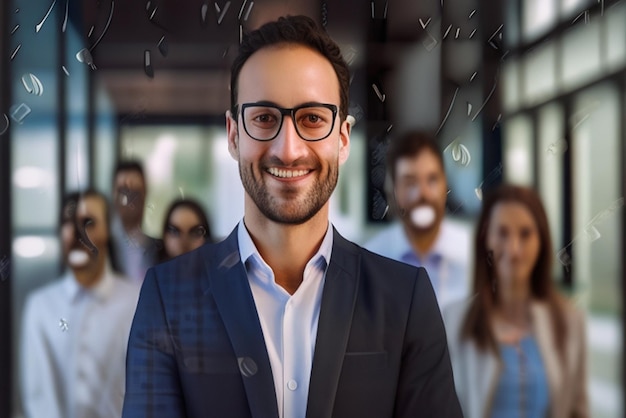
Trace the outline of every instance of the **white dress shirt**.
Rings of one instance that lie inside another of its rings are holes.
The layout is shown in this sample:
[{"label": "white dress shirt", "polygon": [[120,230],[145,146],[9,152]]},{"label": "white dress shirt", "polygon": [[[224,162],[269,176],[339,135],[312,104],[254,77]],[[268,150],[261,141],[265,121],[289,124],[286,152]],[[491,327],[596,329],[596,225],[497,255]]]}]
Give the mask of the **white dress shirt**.
[{"label": "white dress shirt", "polygon": [[94,287],[87,289],[78,284],[71,272],[67,272],[61,279],[36,290],[27,298],[23,318],[21,352],[21,378],[23,407],[27,418],[103,418],[120,417],[125,389],[125,356],[130,329],[139,294],[139,286],[118,275],[114,275],[108,266],[104,276]]},{"label": "white dress shirt", "polygon": [[302,282],[294,294],[290,295],[286,290],[276,283],[273,271],[261,257],[242,220],[238,228],[238,240],[241,259],[244,263],[259,317],[272,370],[278,408],[280,418],[304,418],[306,414],[308,392],[325,275],[332,251],[333,234],[330,222],[325,236],[317,253],[310,259],[305,268]]},{"label": "white dress shirt", "polygon": [[439,304],[441,309],[453,302],[467,298],[470,292],[471,262],[471,238],[470,227],[461,224],[444,218],[440,227],[439,233],[430,252],[422,257],[418,256],[411,245],[401,223],[395,222],[375,236],[363,246],[367,249],[392,259],[416,266],[425,268],[429,276]]}]

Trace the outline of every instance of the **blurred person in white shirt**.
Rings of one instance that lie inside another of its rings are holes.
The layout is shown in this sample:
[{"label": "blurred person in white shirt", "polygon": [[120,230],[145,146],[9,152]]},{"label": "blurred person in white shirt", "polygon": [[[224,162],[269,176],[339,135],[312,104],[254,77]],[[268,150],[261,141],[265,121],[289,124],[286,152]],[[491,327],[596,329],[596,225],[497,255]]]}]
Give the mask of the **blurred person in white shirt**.
[{"label": "blurred person in white shirt", "polygon": [[25,415],[29,418],[98,418],[121,416],[125,384],[125,359],[128,336],[139,293],[139,286],[113,271],[109,257],[109,211],[105,196],[92,189],[80,194],[74,193],[67,196],[62,207],[60,231],[64,262],[67,268],[63,276],[28,295],[24,311],[21,347],[21,393]]},{"label": "blurred person in white shirt", "polygon": [[410,131],[392,139],[387,154],[387,171],[391,181],[393,201],[397,215],[396,221],[365,243],[364,247],[376,253],[411,265],[424,267],[427,271],[436,294],[439,305],[443,307],[453,301],[466,298],[469,291],[469,266],[471,242],[470,228],[452,220],[445,216],[445,210],[448,190],[442,153],[436,141],[435,136],[427,132]]}]

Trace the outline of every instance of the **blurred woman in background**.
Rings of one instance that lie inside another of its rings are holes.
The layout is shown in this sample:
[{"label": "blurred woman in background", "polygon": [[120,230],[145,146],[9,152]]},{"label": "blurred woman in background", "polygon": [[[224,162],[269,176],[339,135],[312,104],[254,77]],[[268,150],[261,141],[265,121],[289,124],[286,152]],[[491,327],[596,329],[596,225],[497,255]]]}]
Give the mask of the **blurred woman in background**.
[{"label": "blurred woman in background", "polygon": [[581,313],[560,295],[553,282],[552,271],[553,252],[547,218],[539,196],[532,189],[516,186],[504,185],[496,189],[484,200],[476,231],[473,288],[473,296],[470,301],[452,305],[443,311],[457,392],[466,418],[505,417],[546,417],[557,418],[589,416],[586,388],[586,357],[584,323]]},{"label": "blurred woman in background", "polygon": [[168,210],[165,219],[162,233],[163,245],[160,260],[164,261],[195,249],[207,242],[213,242],[210,228],[206,214],[199,203],[193,200],[187,199],[173,201]]}]

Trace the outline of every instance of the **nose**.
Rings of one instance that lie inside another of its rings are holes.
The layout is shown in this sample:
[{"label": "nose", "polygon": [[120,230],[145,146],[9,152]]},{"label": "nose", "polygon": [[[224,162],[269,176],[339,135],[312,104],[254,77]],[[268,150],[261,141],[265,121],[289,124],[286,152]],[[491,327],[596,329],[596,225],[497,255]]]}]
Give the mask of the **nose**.
[{"label": "nose", "polygon": [[521,242],[519,238],[515,236],[512,236],[508,238],[508,239],[505,246],[506,251],[510,257],[513,257],[517,256],[521,249]]},{"label": "nose", "polygon": [[306,146],[305,141],[301,138],[296,130],[293,120],[290,116],[285,116],[283,122],[281,129],[277,137],[272,142],[273,153],[285,164],[289,164],[303,157],[306,152]]}]

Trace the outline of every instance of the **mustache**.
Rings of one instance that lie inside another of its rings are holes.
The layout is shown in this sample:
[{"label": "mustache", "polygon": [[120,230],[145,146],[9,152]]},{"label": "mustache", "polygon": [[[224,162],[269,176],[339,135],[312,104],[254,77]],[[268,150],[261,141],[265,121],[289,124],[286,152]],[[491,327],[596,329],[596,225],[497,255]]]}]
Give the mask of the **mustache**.
[{"label": "mustache", "polygon": [[293,168],[302,167],[313,168],[317,169],[320,165],[318,160],[314,158],[307,157],[303,157],[296,160],[290,163],[286,163],[276,156],[271,156],[259,161],[262,168],[267,169],[265,168],[280,166],[278,167]]}]

